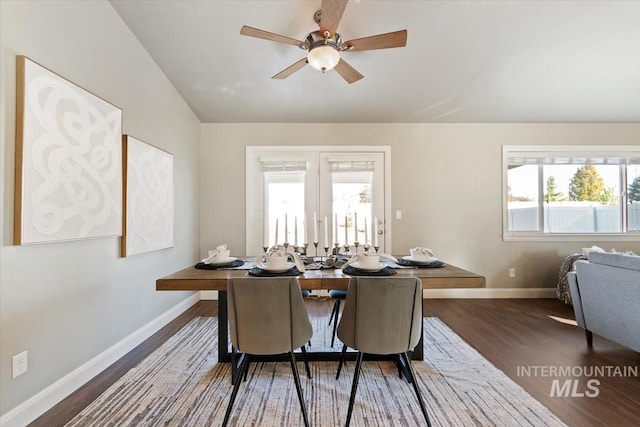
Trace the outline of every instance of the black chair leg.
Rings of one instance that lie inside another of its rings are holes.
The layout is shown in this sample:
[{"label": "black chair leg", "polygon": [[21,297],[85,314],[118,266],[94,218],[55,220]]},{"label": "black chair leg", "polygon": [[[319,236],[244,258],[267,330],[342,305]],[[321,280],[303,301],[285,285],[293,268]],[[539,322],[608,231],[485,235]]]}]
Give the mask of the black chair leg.
[{"label": "black chair leg", "polygon": [[333,305],[331,314],[329,319],[328,324],[331,325],[333,319],[336,312],[336,308],[339,303],[339,300],[336,300]]},{"label": "black chair leg", "polygon": [[290,358],[291,367],[294,378],[295,383],[300,404],[304,422],[305,427],[309,427],[309,424],[306,407],[303,397],[302,392],[301,385],[297,368],[296,363],[295,357],[293,352],[289,352]]},{"label": "black chair leg", "polygon": [[333,318],[334,323],[333,327],[331,343],[331,348],[332,346],[333,348],[336,335],[336,333],[338,321],[340,306],[341,301],[340,300],[336,300],[335,307],[336,307],[335,311],[335,315]]},{"label": "black chair leg", "polygon": [[346,356],[347,346],[346,344],[343,344],[341,355],[339,361],[338,367],[337,369],[336,380],[338,380],[341,372],[342,367],[345,361]]},{"label": "black chair leg", "polygon": [[345,425],[347,427],[350,425],[351,416],[352,416],[353,409],[358,383],[363,357],[363,352],[358,352],[355,369],[354,376],[350,398],[348,410],[347,417]]},{"label": "black chair leg", "polygon": [[305,368],[308,378],[311,379],[310,367],[309,366],[308,359],[305,347],[303,347],[305,346],[301,347],[301,350],[303,357]]},{"label": "black chair leg", "polygon": [[238,373],[238,376],[235,382],[227,409],[225,415],[222,427],[226,427],[228,423],[232,410],[233,405],[237,395],[243,373],[246,371],[249,363],[249,355],[245,353],[242,360]]},{"label": "black chair leg", "polygon": [[407,367],[408,372],[410,377],[410,380],[412,384],[420,406],[426,421],[428,427],[432,427],[427,413],[426,407],[423,400],[416,380],[414,371],[410,362],[410,360],[406,353],[401,353],[400,355]]}]

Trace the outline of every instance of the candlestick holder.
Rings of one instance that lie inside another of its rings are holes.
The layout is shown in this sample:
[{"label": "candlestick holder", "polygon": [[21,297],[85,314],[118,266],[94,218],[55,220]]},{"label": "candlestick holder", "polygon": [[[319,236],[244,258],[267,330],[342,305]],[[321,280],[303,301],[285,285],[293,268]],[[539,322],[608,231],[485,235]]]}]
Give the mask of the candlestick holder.
[{"label": "candlestick holder", "polygon": [[329,251],[329,247],[327,246],[324,247],[325,254],[325,258],[328,258],[329,257],[328,253]]},{"label": "candlestick holder", "polygon": [[365,252],[369,252],[369,251],[371,247],[372,246],[368,244],[365,244],[364,243],[363,248]]},{"label": "candlestick holder", "polygon": [[315,248],[315,256],[318,256],[318,248],[319,242],[313,242],[313,244]]},{"label": "candlestick holder", "polygon": [[264,252],[267,253],[268,249],[268,246],[264,246],[262,247]]},{"label": "candlestick holder", "polygon": [[340,244],[338,243],[334,243],[334,247],[333,254],[336,256],[338,256],[339,252]]},{"label": "candlestick holder", "polygon": [[309,245],[308,243],[304,243],[302,249],[303,247],[303,253],[306,257],[307,253],[307,250]]},{"label": "candlestick holder", "polygon": [[343,247],[345,256],[350,254],[350,246],[347,244],[346,243]]},{"label": "candlestick holder", "polygon": [[374,246],[375,251],[377,254],[379,247],[379,246]]},{"label": "candlestick holder", "polygon": [[299,246],[294,244],[293,248],[294,252],[294,253],[298,253],[299,255],[299,248],[300,248]]},{"label": "candlestick holder", "polygon": [[288,252],[289,243],[287,242],[286,241],[283,245],[285,249],[285,252]]},{"label": "candlestick holder", "polygon": [[358,254],[358,249],[360,245],[360,243],[356,241],[355,243],[354,241],[355,253],[356,254]]}]

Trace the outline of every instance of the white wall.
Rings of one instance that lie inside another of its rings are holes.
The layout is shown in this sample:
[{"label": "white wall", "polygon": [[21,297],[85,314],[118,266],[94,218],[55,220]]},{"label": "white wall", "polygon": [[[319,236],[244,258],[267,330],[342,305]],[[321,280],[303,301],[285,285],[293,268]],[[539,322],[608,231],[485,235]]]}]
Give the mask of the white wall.
[{"label": "white wall", "polygon": [[[245,177],[244,162],[245,146],[252,145],[391,145],[392,212],[402,210],[402,220],[391,219],[393,254],[407,254],[410,247],[425,246],[432,248],[437,256],[447,262],[483,275],[487,278],[487,286],[493,288],[537,288],[554,287],[558,279],[558,270],[566,254],[581,251],[582,247],[596,244],[606,249],[631,250],[640,253],[640,241],[612,242],[603,241],[525,242],[503,242],[501,237],[502,217],[501,146],[523,144],[532,145],[585,144],[636,145],[640,143],[640,124],[335,124],[204,124],[202,130],[201,254],[226,241],[235,253],[243,253],[245,238]],[[517,276],[509,279],[507,270],[515,266]],[[224,183],[213,186],[211,182]]]},{"label": "white wall", "polygon": [[[16,2],[2,0],[0,4],[1,51],[0,182],[2,193],[1,217],[0,354],[0,414],[5,414],[69,374],[138,331],[162,315],[194,295],[188,292],[155,292],[155,279],[194,263],[198,256],[199,236],[199,172],[200,122],[107,1],[60,1]],[[119,237],[28,246],[12,246],[13,219],[15,115],[15,56],[21,53],[80,86],[123,109],[123,132],[174,154],[175,192],[175,244],[173,248],[125,258],[119,258]],[[15,379],[11,379],[11,356],[26,350],[29,356],[27,373]]]}]

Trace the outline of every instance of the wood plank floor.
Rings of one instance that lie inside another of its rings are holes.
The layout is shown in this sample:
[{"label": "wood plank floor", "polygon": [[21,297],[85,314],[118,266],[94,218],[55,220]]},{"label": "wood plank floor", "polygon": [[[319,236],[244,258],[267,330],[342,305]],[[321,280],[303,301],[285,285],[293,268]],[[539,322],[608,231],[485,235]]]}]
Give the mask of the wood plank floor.
[{"label": "wood plank floor", "polygon": [[[594,335],[593,349],[587,347],[582,329],[570,324],[574,320],[573,309],[554,299],[467,299],[463,300],[424,300],[424,315],[438,317],[496,366],[570,426],[637,426],[640,418],[640,378],[615,376],[595,377],[600,382],[596,387],[599,394],[595,397],[566,397],[550,396],[554,379],[564,383],[565,377],[539,375],[526,375],[525,368],[532,373],[535,368],[588,367],[638,367],[640,363],[639,353]],[[201,301],[80,389],[33,422],[31,426],[62,426],[71,419],[125,373],[196,316],[217,316],[217,303],[213,301]],[[329,316],[332,301],[309,298],[308,307],[311,316]],[[594,391],[587,388],[587,381],[594,377],[579,377],[576,392]]]}]

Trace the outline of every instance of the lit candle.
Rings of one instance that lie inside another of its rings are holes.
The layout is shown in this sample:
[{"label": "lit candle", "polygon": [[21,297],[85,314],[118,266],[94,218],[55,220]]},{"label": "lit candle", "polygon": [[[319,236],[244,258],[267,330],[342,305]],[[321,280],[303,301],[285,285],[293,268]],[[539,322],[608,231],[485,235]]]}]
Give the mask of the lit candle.
[{"label": "lit candle", "polygon": [[376,216],[374,219],[374,225],[373,229],[374,235],[374,245],[375,247],[379,247],[378,236],[378,220]]},{"label": "lit candle", "polygon": [[364,220],[364,240],[365,238],[364,244],[366,245],[368,242],[368,232],[367,221],[367,217],[365,217]]},{"label": "lit candle", "polygon": [[[316,243],[319,241],[318,238],[318,227],[317,214],[314,210],[313,230],[314,228],[314,241],[312,242]],[[325,218],[325,234],[326,234],[326,217]],[[325,242],[327,241],[326,236],[326,235],[325,236]]]},{"label": "lit candle", "polygon": [[285,217],[284,232],[285,236],[284,237],[284,243],[287,244],[288,244],[288,220],[287,215],[285,212]]},{"label": "lit candle", "polygon": [[354,213],[354,242],[358,242],[358,228],[357,213]]},{"label": "lit candle", "polygon": [[348,234],[347,219],[348,219],[346,215],[345,216],[345,220],[344,224],[345,230],[345,246],[349,245],[348,244]]},{"label": "lit candle", "polygon": [[325,246],[323,247],[330,247],[328,236],[328,223],[327,218],[325,215],[324,222],[324,238]]},{"label": "lit candle", "polygon": [[294,246],[298,247],[298,229],[297,216],[294,216]]},{"label": "lit candle", "polygon": [[276,247],[278,243],[278,219],[276,219],[275,230],[275,241],[274,243]]},{"label": "lit candle", "polygon": [[338,213],[334,214],[334,221],[333,225],[334,231],[334,240],[333,244],[338,243],[338,229],[337,214]]}]

